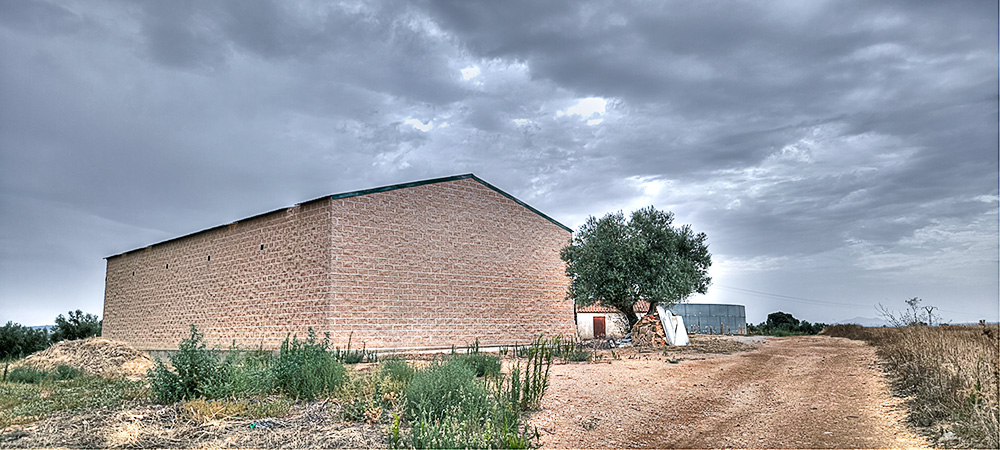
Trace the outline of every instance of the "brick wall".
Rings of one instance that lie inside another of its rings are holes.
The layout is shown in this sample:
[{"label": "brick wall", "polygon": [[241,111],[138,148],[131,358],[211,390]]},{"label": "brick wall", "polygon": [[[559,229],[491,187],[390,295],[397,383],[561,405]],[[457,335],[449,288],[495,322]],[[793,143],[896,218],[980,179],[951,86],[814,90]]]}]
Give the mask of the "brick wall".
[{"label": "brick wall", "polygon": [[109,258],[108,262],[104,319],[104,336],[126,341],[144,350],[173,349],[194,322],[212,344],[276,348],[289,332],[303,337],[309,326],[321,334],[329,331],[334,345],[344,346],[351,335],[356,346],[363,342],[370,348],[425,348],[467,344],[478,338],[483,345],[527,342],[539,333],[575,336],[571,303],[564,299],[568,283],[558,252],[569,240],[571,233],[472,178],[459,179],[343,198],[325,198]]}]

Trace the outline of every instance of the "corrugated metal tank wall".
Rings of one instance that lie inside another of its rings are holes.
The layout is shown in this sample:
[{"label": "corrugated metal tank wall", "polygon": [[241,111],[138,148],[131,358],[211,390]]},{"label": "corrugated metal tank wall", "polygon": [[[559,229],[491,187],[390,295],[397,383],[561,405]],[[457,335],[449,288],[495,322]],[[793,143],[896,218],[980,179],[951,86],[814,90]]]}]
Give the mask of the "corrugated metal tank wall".
[{"label": "corrugated metal tank wall", "polygon": [[688,333],[711,334],[746,334],[745,309],[744,305],[724,304],[681,303],[669,308],[674,314],[682,316]]}]

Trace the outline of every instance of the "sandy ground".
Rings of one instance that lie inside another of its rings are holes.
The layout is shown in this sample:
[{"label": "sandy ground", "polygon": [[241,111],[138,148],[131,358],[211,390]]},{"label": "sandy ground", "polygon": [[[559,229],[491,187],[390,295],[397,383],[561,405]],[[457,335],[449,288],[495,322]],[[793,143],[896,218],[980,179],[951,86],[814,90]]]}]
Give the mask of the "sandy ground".
[{"label": "sandy ground", "polygon": [[862,342],[823,336],[769,338],[752,351],[721,355],[694,352],[665,355],[661,353],[627,354],[618,360],[553,365],[551,386],[542,403],[542,409],[532,415],[531,423],[539,428],[544,448],[733,448],[888,448],[929,447],[929,443],[904,425],[905,413],[899,398],[893,397],[876,363],[874,349]]}]

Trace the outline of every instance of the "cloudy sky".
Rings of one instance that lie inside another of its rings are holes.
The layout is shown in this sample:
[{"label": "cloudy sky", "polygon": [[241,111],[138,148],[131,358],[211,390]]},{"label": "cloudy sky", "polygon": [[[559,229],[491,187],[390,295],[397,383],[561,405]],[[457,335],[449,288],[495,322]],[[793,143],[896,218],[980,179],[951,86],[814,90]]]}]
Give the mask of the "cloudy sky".
[{"label": "cloudy sky", "polygon": [[998,13],[995,1],[895,2],[860,1],[655,2],[344,2],[95,2],[2,0],[0,12],[0,320],[43,325],[72,308],[102,314],[105,264],[103,257],[327,194],[472,172],[575,229],[589,216],[653,205],[710,236],[714,283],[702,301],[745,304],[751,323],[778,309],[813,322],[876,316],[875,303],[901,308],[906,298],[921,297],[950,321],[998,320]]}]

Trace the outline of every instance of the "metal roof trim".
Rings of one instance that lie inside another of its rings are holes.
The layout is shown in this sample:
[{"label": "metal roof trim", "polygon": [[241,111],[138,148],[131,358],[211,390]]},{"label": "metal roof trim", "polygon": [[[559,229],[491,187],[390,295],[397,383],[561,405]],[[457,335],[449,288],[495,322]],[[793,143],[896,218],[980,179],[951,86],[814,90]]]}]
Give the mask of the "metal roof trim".
[{"label": "metal roof trim", "polygon": [[470,173],[457,175],[396,184],[324,196],[301,202],[289,207],[280,208],[251,216],[228,223],[204,229],[116,254],[104,257],[105,260],[190,237],[250,220],[287,210],[292,208],[325,200],[333,200],[384,192],[395,190],[464,179],[472,179],[526,208],[545,219],[571,233],[573,230],[506,192]]}]

